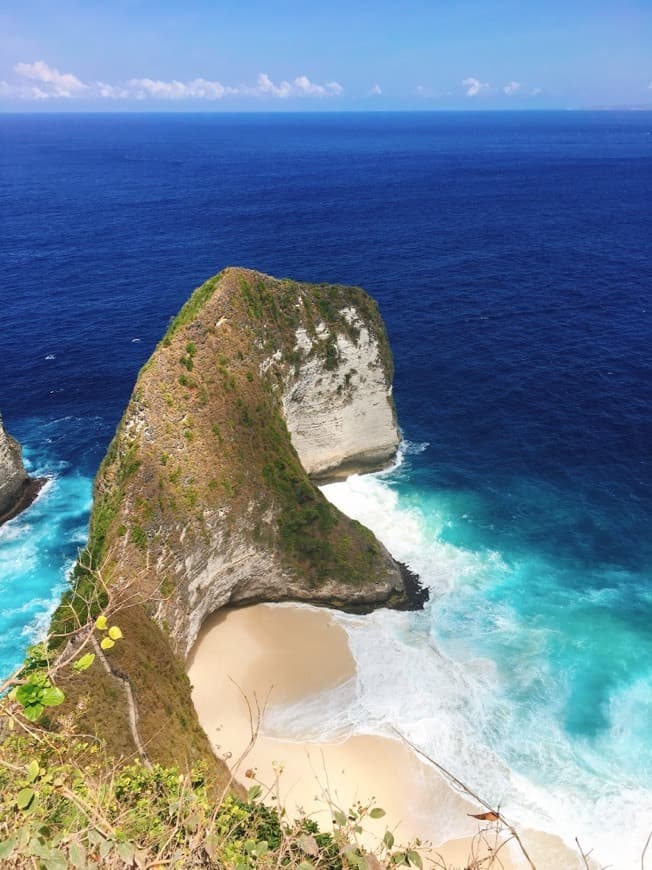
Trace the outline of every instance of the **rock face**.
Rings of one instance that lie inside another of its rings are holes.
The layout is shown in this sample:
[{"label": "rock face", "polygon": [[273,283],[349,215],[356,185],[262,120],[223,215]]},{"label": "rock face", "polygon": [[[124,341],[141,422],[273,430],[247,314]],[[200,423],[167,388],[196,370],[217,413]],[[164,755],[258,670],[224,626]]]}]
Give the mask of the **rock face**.
[{"label": "rock face", "polygon": [[[384,337],[376,335],[364,322],[354,307],[346,307],[341,313],[352,331],[330,333],[326,324],[319,323],[312,338],[304,327],[297,328],[295,350],[303,355],[302,364],[298,370],[289,374],[285,381],[282,399],[283,415],[294,446],[305,469],[313,478],[332,478],[358,471],[378,470],[395,455],[400,438],[391,397],[391,370]],[[327,370],[321,355],[313,352],[316,344],[332,340],[338,364]]]},{"label": "rock face", "polygon": [[[140,700],[142,732],[160,756],[171,760],[171,741],[181,754],[186,727],[172,722],[163,737],[151,692],[167,706],[191,697],[167,676],[174,668],[170,654],[186,657],[205,618],[224,605],[263,601],[297,600],[359,610],[384,604],[396,607],[418,606],[423,602],[408,571],[397,563],[369,530],[332,507],[308,475],[335,476],[344,468],[382,468],[392,457],[399,440],[391,394],[393,367],[385,330],[375,302],[359,288],[302,284],[232,267],[200,286],[182,309],[139,376],[129,404],[96,479],[88,552],[77,569],[78,598],[63,604],[55,620],[70,614],[100,570],[127,639],[110,654]],[[157,673],[155,689],[148,674],[153,660],[172,662]],[[93,720],[86,727],[106,734],[111,727],[109,719]]]},{"label": "rock face", "polygon": [[0,415],[0,524],[10,519],[30,504],[40,487],[40,483],[30,479],[23,465],[20,444],[5,431]]}]

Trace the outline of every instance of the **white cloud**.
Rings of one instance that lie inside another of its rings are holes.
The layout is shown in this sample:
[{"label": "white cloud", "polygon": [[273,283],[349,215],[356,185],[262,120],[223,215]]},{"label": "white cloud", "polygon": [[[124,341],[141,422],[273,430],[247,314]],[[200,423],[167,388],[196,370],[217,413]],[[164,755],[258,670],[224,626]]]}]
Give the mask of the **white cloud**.
[{"label": "white cloud", "polygon": [[379,96],[383,94],[381,86],[377,83],[372,86],[372,87],[369,91],[369,95],[374,96]]},{"label": "white cloud", "polygon": [[650,81],[650,83],[648,85],[648,89],[652,89],[652,81]]},{"label": "white cloud", "polygon": [[489,88],[489,83],[483,82],[474,77],[467,77],[462,81],[462,85],[467,88],[466,92],[466,96],[470,97],[474,97],[481,93],[484,90]]},{"label": "white cloud", "polygon": [[511,81],[504,86],[503,90],[506,95],[510,96],[516,93],[521,88],[521,84],[516,81]]},{"label": "white cloud", "polygon": [[258,96],[269,96],[281,99],[300,96],[312,96],[321,97],[338,96],[342,94],[343,88],[338,82],[332,81],[322,85],[313,82],[305,75],[299,76],[292,81],[283,80],[277,84],[264,72],[258,75],[256,86],[252,88],[247,86],[237,89],[237,92]]},{"label": "white cloud", "polygon": [[[149,98],[168,100],[191,99],[219,100],[230,94],[237,93],[237,89],[228,87],[217,81],[209,81],[200,77],[188,82],[175,80],[167,81],[148,78],[130,79],[127,96],[142,100]],[[102,96],[116,97],[116,93],[107,93]],[[112,92],[116,89],[108,85]]]},{"label": "white cloud", "polygon": [[104,98],[115,99],[125,99],[130,96],[129,89],[112,85],[104,82],[98,81],[95,86],[100,96]]},{"label": "white cloud", "polygon": [[231,96],[283,99],[309,97],[323,98],[340,96],[343,92],[343,86],[335,80],[321,84],[314,82],[306,75],[301,75],[289,81],[285,80],[276,83],[265,73],[259,73],[255,85],[244,85],[232,86],[199,77],[189,81],[156,79],[148,77],[134,78],[125,83],[115,84],[102,81],[87,84],[71,73],[63,73],[40,60],[33,63],[17,63],[14,68],[19,80],[15,83],[0,81],[0,96],[32,100],[41,100],[51,98],[71,98],[83,96],[87,98],[153,100],[195,100],[216,101]]},{"label": "white cloud", "polygon": [[299,76],[291,82],[283,80],[277,84],[265,72],[258,75],[255,86],[242,85],[237,87],[225,85],[218,81],[210,81],[202,78],[198,78],[188,82],[143,78],[130,80],[128,95],[141,100],[149,98],[168,100],[191,99],[220,100],[227,96],[238,95],[285,99],[295,96],[324,96],[341,92],[341,86],[336,83],[320,85],[314,83],[306,76]]},{"label": "white cloud", "polygon": [[62,73],[55,68],[49,66],[43,61],[37,61],[33,63],[18,63],[14,66],[14,70],[19,76],[38,83],[30,91],[36,99],[42,99],[50,97],[59,98],[70,98],[79,95],[88,89],[88,85],[84,84],[81,80],[71,73]]},{"label": "white cloud", "polygon": [[542,88],[536,87],[530,92],[532,96],[536,96],[542,93]]}]

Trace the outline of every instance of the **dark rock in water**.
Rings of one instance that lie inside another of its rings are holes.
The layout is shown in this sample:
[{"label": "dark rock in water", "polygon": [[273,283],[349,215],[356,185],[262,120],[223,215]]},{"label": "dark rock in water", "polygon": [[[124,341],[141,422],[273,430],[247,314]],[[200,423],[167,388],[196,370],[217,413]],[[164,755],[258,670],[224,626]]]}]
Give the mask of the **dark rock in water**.
[{"label": "dark rock in water", "polygon": [[44,483],[45,479],[31,479],[23,466],[20,444],[6,432],[0,416],[0,524],[10,520],[24,510],[33,502]]},{"label": "dark rock in water", "polygon": [[407,602],[406,604],[397,604],[395,609],[418,610],[423,609],[424,605],[429,599],[429,590],[421,582],[420,577],[405,564],[399,562],[398,564],[401,571]]}]

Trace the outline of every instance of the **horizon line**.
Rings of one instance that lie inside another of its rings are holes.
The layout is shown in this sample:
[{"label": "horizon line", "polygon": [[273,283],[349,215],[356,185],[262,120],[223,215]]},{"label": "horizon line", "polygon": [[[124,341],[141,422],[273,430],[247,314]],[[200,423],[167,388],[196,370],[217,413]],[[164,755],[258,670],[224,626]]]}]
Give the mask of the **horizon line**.
[{"label": "horizon line", "polygon": [[115,110],[107,109],[59,109],[21,110],[0,108],[0,116],[37,116],[108,115],[112,116],[125,115],[208,115],[212,116],[243,115],[288,115],[395,114],[537,114],[553,112],[573,113],[578,112],[594,112],[607,113],[614,112],[639,113],[652,112],[652,104],[643,106],[593,106],[561,107],[465,108],[400,108],[384,109],[378,108],[302,109],[244,109],[222,110],[200,109],[144,109],[140,108]]}]

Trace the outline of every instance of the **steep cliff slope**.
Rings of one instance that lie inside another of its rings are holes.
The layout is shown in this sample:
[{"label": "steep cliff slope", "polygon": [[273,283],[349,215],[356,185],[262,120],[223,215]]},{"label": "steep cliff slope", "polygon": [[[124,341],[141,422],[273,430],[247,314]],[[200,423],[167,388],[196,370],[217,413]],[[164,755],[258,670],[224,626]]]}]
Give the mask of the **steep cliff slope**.
[{"label": "steep cliff slope", "polygon": [[28,475],[23,465],[20,444],[5,431],[0,415],[0,524],[15,516],[32,502],[42,485],[43,480],[32,480]]},{"label": "steep cliff slope", "polygon": [[[392,361],[384,328],[375,303],[359,288],[299,284],[243,269],[228,269],[196,289],[141,372],[131,399],[96,480],[87,565],[100,573],[116,600],[129,600],[120,617],[126,640],[110,652],[113,661],[132,686],[140,710],[141,724],[154,755],[176,760],[183,746],[181,720],[194,716],[177,657],[188,653],[206,616],[226,604],[294,599],[347,608],[368,608],[375,605],[410,606],[405,573],[368,529],[342,515],[322,495],[307,474],[336,474],[340,469],[381,467],[394,454],[399,438],[391,395]],[[77,571],[79,595],[61,608],[56,620],[65,621],[67,607],[79,607],[93,573],[80,566]],[[160,708],[177,717],[161,737]],[[107,732],[96,710],[94,727]]]}]

